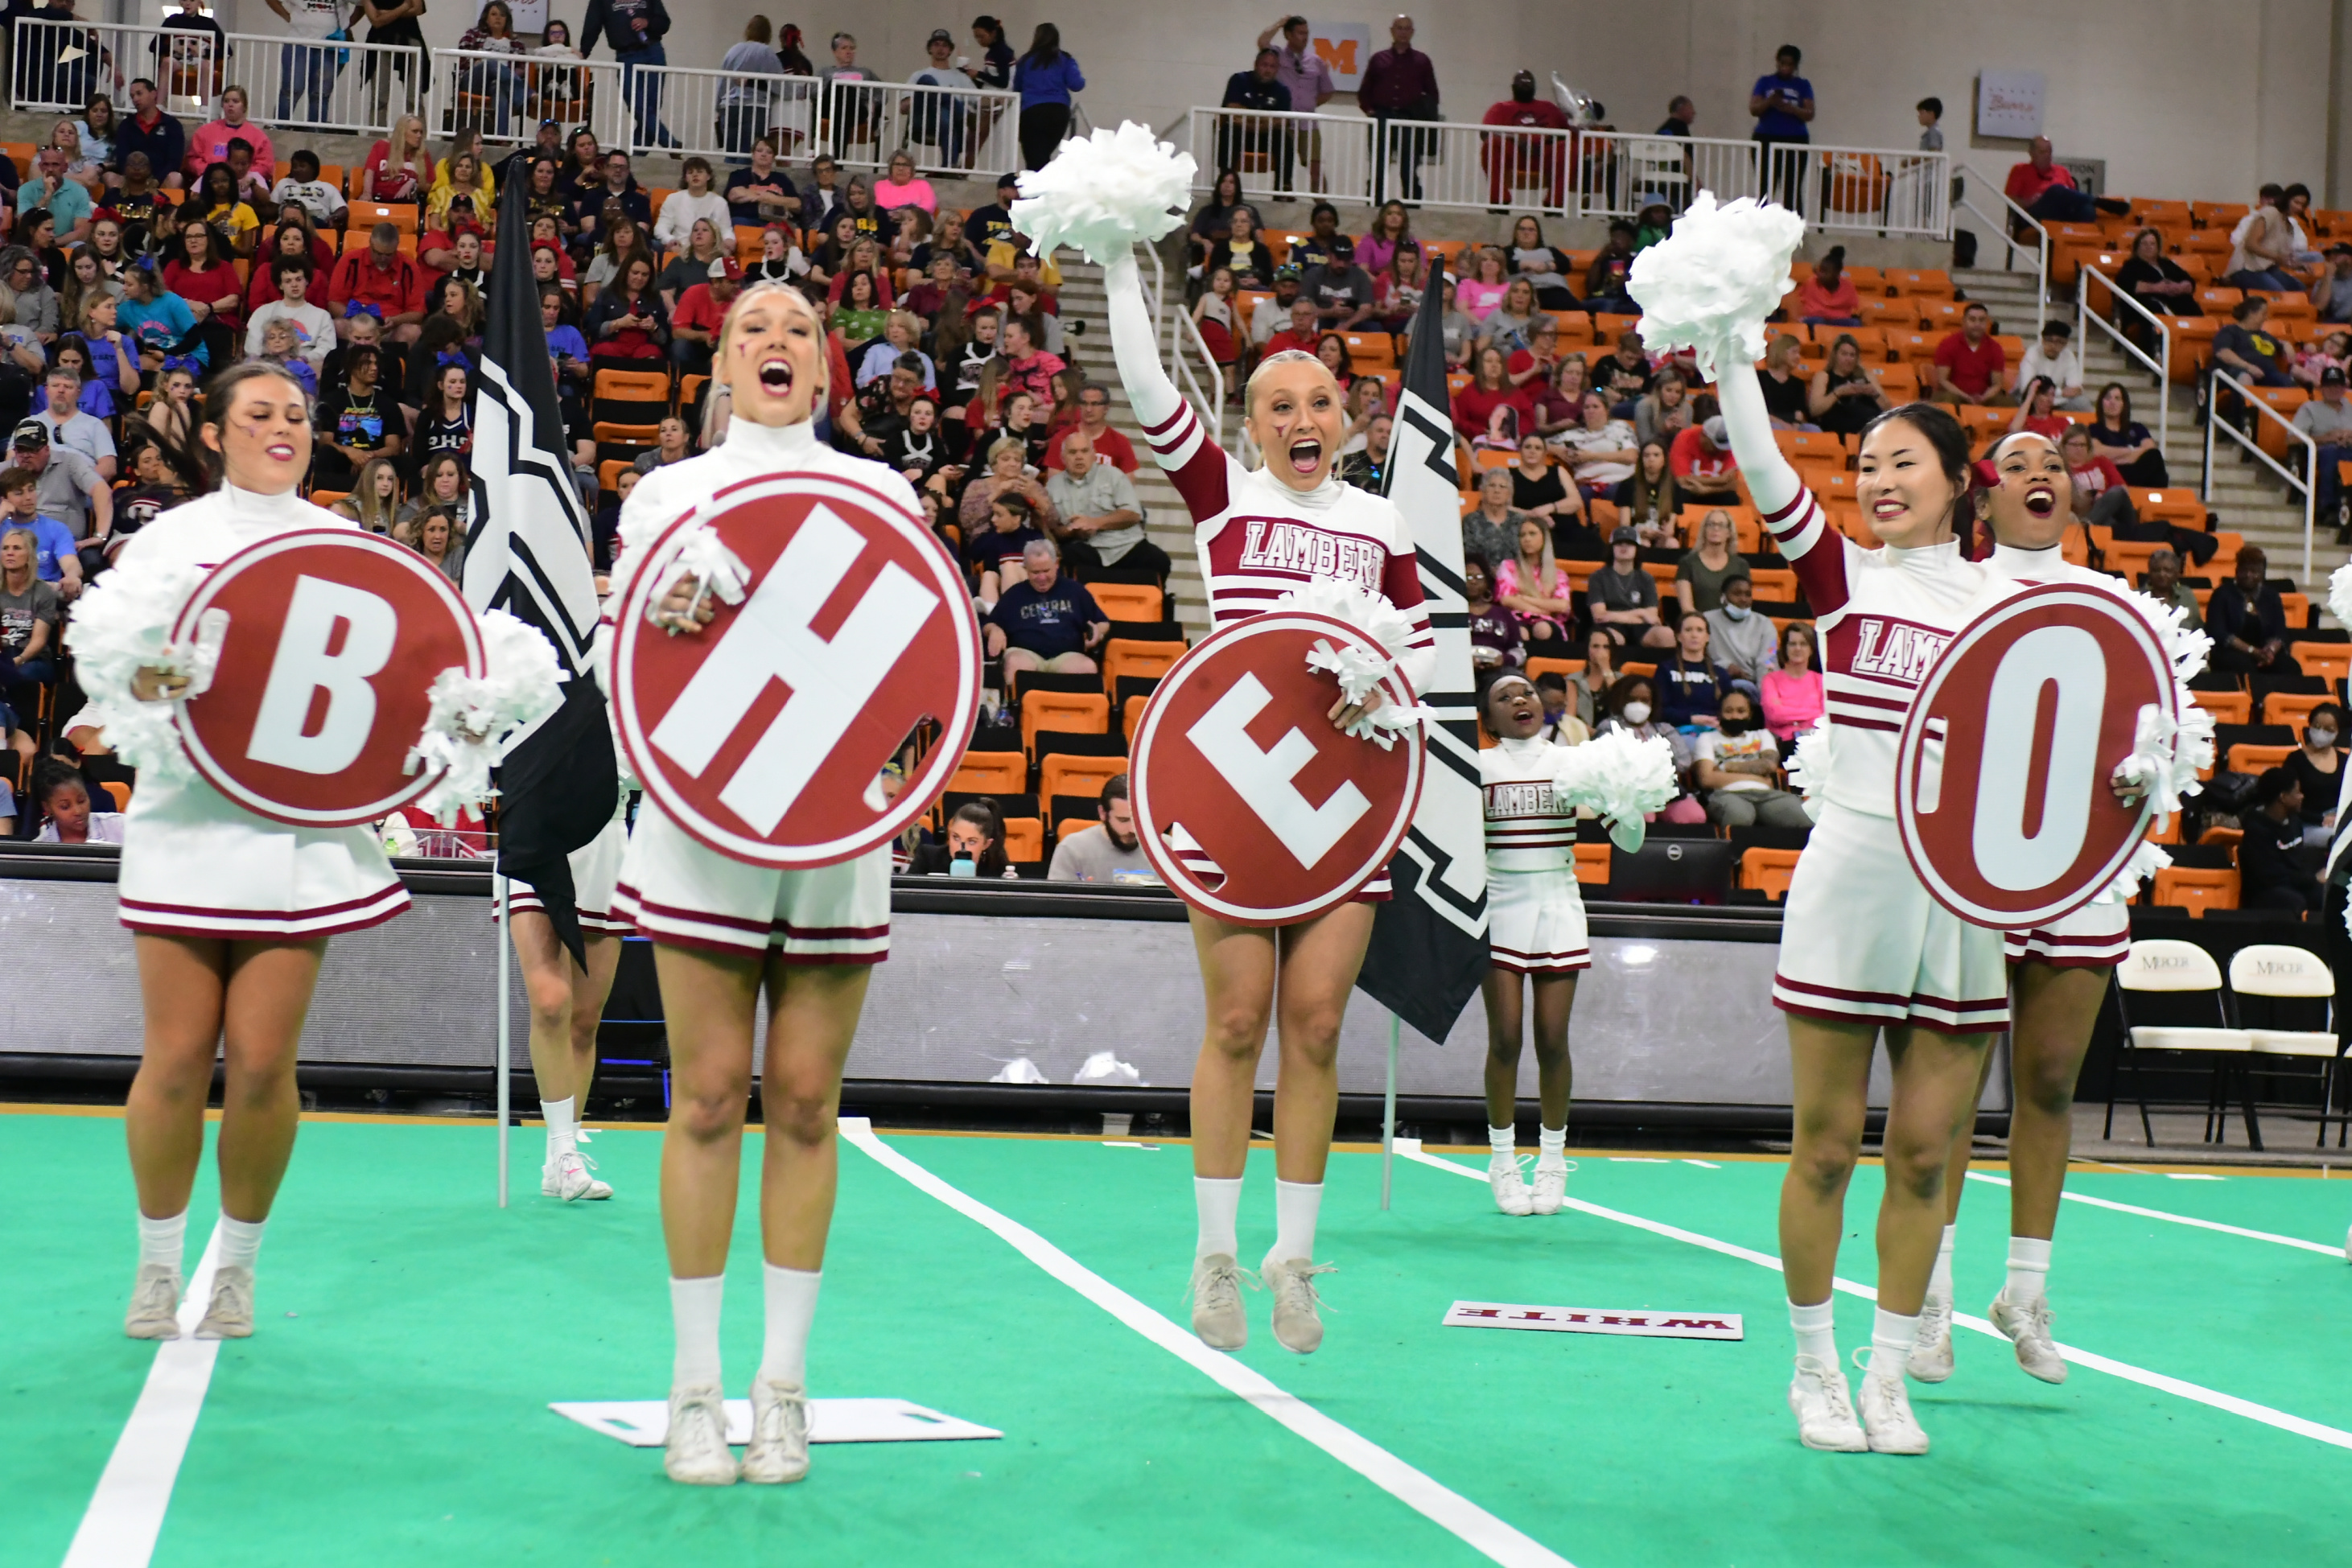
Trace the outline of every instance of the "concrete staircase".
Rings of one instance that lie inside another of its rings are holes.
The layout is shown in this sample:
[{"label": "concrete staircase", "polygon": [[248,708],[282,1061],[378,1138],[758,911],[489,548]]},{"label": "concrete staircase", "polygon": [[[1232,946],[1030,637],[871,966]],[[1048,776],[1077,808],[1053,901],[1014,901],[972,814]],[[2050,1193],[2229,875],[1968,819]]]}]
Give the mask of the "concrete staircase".
[{"label": "concrete staircase", "polygon": [[[1083,371],[1087,380],[1107,389],[1111,400],[1110,423],[1135,445],[1140,462],[1132,482],[1145,511],[1148,538],[1166,550],[1173,565],[1168,589],[1174,598],[1177,618],[1195,642],[1211,629],[1207,597],[1189,515],[1181,497],[1150,456],[1140,428],[1114,366],[1107,322],[1107,298],[1100,268],[1066,250],[1056,259],[1064,280],[1058,295],[1067,359]],[[1171,278],[1171,309],[1181,307],[1181,273]],[[1228,446],[1239,438],[1234,419],[1228,417],[1225,429]]]},{"label": "concrete staircase", "polygon": [[[2209,503],[2220,529],[2235,531],[2267,553],[2271,576],[2292,578],[2316,601],[2325,602],[2327,576],[2346,557],[2324,519],[2315,529],[2311,573],[2303,572],[2304,514],[2301,499],[2274,475],[2224,435],[2217,437]],[[1984,301],[1993,312],[1998,330],[2032,339],[2038,329],[2033,274],[1974,268],[1952,274],[1966,297]],[[2128,360],[2105,333],[2094,327],[2079,348],[2084,353],[2086,385],[2094,389],[2118,381],[2131,392],[2135,418],[2158,432],[2157,380],[2137,362]],[[2195,420],[2193,388],[2177,384],[2171,387],[2167,427],[2158,433],[2174,486],[2199,494],[2203,485],[2204,429]],[[2073,320],[2074,304],[2052,299],[2052,315]]]}]

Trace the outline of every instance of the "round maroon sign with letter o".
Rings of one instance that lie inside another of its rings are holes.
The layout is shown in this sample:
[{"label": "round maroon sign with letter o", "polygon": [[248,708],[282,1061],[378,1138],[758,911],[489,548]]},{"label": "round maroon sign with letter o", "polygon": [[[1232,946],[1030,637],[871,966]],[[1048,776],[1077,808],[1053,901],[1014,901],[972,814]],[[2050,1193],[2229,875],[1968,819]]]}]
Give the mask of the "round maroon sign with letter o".
[{"label": "round maroon sign with letter o", "polygon": [[2149,705],[2178,719],[2172,667],[2165,642],[2141,612],[2119,593],[2081,584],[2044,584],[2021,591],[1981,612],[1963,626],[1932,666],[1910,709],[1899,742],[1896,800],[1901,841],[1923,883],[1944,906],[1974,924],[2011,929],[2057,919],[2088,903],[2120,873],[2144,834],[2150,806],[2126,807],[2109,787],[2114,768],[2133,750],[2138,713]]},{"label": "round maroon sign with letter o", "polygon": [[[677,520],[655,541],[617,615],[613,696],[621,742],[644,789],[699,842],[736,859],[777,869],[807,869],[845,862],[894,838],[942,792],[965,748],[976,717],[981,650],[968,591],[947,551],[899,502],[856,481],[811,472],[771,476],[729,487]],[[698,633],[672,635],[646,618],[681,574],[674,559],[688,530],[706,522],[750,571],[750,585],[740,605],[715,600],[716,618]],[[879,772],[925,718],[937,719],[945,732],[895,800],[882,793]]]},{"label": "round maroon sign with letter o", "polygon": [[424,733],[433,681],[452,666],[478,676],[486,666],[476,619],[451,581],[416,552],[362,530],[324,528],[296,530],[244,549],[209,573],[173,624],[172,639],[217,645],[219,657],[207,686],[178,706],[175,726],[198,772],[220,792],[255,813],[296,826],[327,828],[371,822],[420,795],[438,778],[438,769],[409,770],[407,756]]},{"label": "round maroon sign with letter o", "polygon": [[[1339,696],[1336,676],[1307,666],[1316,647],[1354,644],[1384,660],[1390,655],[1368,636],[1335,618],[1277,609],[1217,631],[1183,655],[1154,690],[1135,738],[1130,795],[1141,843],[1155,870],[1192,907],[1236,925],[1277,925],[1310,919],[1350,898],[1384,868],[1410,826],[1421,789],[1424,756],[1419,732],[1403,732],[1390,747],[1338,731],[1328,716]],[[1389,702],[1409,707],[1415,698],[1392,669],[1381,687]]]}]

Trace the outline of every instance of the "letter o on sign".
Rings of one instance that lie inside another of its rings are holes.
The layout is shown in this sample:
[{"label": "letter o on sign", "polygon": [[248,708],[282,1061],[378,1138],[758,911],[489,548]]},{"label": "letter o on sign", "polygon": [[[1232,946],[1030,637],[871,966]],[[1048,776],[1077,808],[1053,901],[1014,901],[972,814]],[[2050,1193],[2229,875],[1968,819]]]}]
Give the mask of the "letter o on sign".
[{"label": "letter o on sign", "polygon": [[417,553],[357,528],[295,529],[233,555],[206,576],[173,626],[173,642],[216,643],[219,656],[208,686],[177,706],[175,724],[189,758],[205,780],[247,810],[293,826],[331,829],[374,821],[419,796],[439,778],[438,770],[411,769],[406,759],[425,728],[433,681],[446,668],[480,676],[486,665],[477,622],[453,582]]},{"label": "letter o on sign", "polygon": [[[1421,789],[1425,753],[1418,733],[1402,733],[1390,748],[1336,730],[1328,715],[1339,695],[1335,676],[1307,668],[1306,657],[1318,646],[1356,645],[1386,661],[1389,653],[1354,627],[1318,613],[1276,610],[1218,630],[1186,653],[1155,688],[1135,737],[1130,796],[1144,852],[1159,874],[1189,905],[1223,921],[1273,926],[1311,919],[1347,901],[1381,873],[1409,829]],[[1390,702],[1409,706],[1414,698],[1392,670],[1382,686]]]},{"label": "letter o on sign", "polygon": [[2150,807],[2127,808],[2115,799],[2108,780],[2116,764],[2132,751],[2139,711],[2149,705],[2178,719],[2172,669],[2166,643],[2140,611],[2121,594],[2082,584],[2048,584],[2027,589],[1984,610],[1959,631],[1931,669],[1907,716],[1899,744],[1896,806],[1901,839],[1913,866],[1937,902],[1971,923],[2009,929],[2054,920],[2089,902],[2122,871],[2146,831]]},{"label": "letter o on sign", "polygon": [[[698,841],[735,859],[775,869],[808,869],[846,861],[891,840],[941,794],[961,758],[976,719],[981,652],[968,591],[944,547],[902,503],[850,478],[790,472],[732,486],[676,520],[652,544],[617,615],[612,699],[623,747],[647,793]],[[646,622],[646,612],[680,576],[675,558],[688,530],[706,522],[751,574],[743,603],[724,604],[698,635],[673,635]],[[937,721],[942,733],[895,800],[881,795],[879,771],[926,720]]]}]

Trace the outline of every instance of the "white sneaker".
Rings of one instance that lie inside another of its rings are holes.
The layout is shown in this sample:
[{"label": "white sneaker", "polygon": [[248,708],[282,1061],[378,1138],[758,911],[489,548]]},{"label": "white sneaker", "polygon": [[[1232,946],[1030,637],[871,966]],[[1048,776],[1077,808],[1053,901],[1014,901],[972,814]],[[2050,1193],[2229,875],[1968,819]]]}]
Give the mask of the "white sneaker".
[{"label": "white sneaker", "polygon": [[733,1485],[739,1478],[739,1466],[726,1440],[726,1420],[722,1392],[715,1384],[674,1387],[669,1396],[664,1467],[667,1478],[679,1484],[710,1486]]},{"label": "white sneaker", "polygon": [[1226,1351],[1238,1350],[1246,1344],[1248,1336],[1247,1322],[1240,1296],[1241,1286],[1248,1277],[1231,1254],[1215,1254],[1195,1260],[1189,1293],[1193,1333],[1209,1348]]},{"label": "white sneaker", "polygon": [[612,1195],[612,1186],[589,1174],[595,1168],[595,1161],[573,1149],[559,1155],[542,1167],[542,1196],[558,1197],[565,1201],[609,1199]]},{"label": "white sneaker", "polygon": [[1317,1264],[1305,1258],[1278,1262],[1270,1261],[1262,1266],[1261,1278],[1273,1295],[1272,1329],[1279,1345],[1296,1354],[1308,1354],[1319,1348],[1324,1333],[1319,1316],[1319,1296],[1313,1283],[1314,1276],[1336,1271],[1336,1266]]},{"label": "white sneaker", "polygon": [[126,1315],[124,1332],[128,1337],[143,1340],[173,1340],[181,1337],[177,1312],[184,1282],[179,1270],[158,1262],[140,1265],[135,1279],[133,1295]]},{"label": "white sneaker", "polygon": [[1789,1406],[1799,1423],[1801,1442],[1810,1449],[1838,1452],[1864,1452],[1869,1443],[1853,1408],[1847,1381],[1842,1370],[1813,1356],[1799,1354],[1795,1363],[1795,1374],[1788,1394]]},{"label": "white sneaker", "polygon": [[1576,1167],[1562,1156],[1539,1157],[1536,1169],[1532,1201],[1534,1213],[1541,1217],[1557,1214],[1564,1204],[1565,1190],[1570,1173]]},{"label": "white sneaker", "polygon": [[750,1482],[767,1484],[789,1483],[803,1479],[809,1470],[809,1401],[803,1385],[774,1381],[763,1375],[755,1378],[751,1392],[752,1427],[751,1438],[741,1463],[741,1479]]},{"label": "white sneaker", "polygon": [[1496,1153],[1491,1155],[1488,1175],[1491,1188],[1498,1209],[1507,1216],[1524,1217],[1534,1211],[1530,1191],[1522,1176],[1518,1155]]},{"label": "white sneaker", "polygon": [[[1929,1452],[1929,1439],[1911,1411],[1906,1385],[1899,1375],[1865,1373],[1861,1394],[1861,1414],[1867,1431],[1867,1447],[1874,1453],[1919,1457]],[[1857,1364],[1865,1365],[1874,1350],[1864,1346],[1854,1352]]]},{"label": "white sneaker", "polygon": [[194,1332],[195,1339],[250,1338],[254,1329],[254,1272],[248,1266],[224,1266],[216,1269],[211,1298],[205,1313]]},{"label": "white sneaker", "polygon": [[1949,1300],[1928,1296],[1918,1316],[1915,1343],[1906,1363],[1909,1376],[1923,1383],[1935,1384],[1948,1380],[1956,1369],[1952,1329],[1952,1304]]},{"label": "white sneaker", "polygon": [[2050,1334],[2053,1314],[2045,1297],[2022,1305],[2012,1302],[2005,1287],[1990,1306],[1987,1315],[1996,1329],[2012,1341],[2019,1366],[2032,1376],[2051,1384],[2063,1384],[2068,1376],[2068,1367]]}]

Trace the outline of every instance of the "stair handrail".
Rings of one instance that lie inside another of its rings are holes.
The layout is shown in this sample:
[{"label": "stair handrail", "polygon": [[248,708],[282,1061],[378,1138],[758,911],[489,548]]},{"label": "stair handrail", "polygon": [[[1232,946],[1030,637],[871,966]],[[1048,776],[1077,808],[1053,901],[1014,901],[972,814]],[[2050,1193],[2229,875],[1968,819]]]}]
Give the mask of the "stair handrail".
[{"label": "stair handrail", "polygon": [[[2005,188],[1967,164],[1957,164],[1954,172],[1986,183],[1998,194],[2001,204],[2035,233],[2038,240],[2037,274],[2037,312],[2034,327],[2038,333],[2041,323],[2048,319],[2049,277],[2051,246],[2048,229],[2023,207],[2007,196]],[[2003,270],[2007,270],[2019,247],[2011,225],[1978,206],[1969,193],[1973,188],[1964,183],[1958,204],[1997,228],[2007,246]]]},{"label": "stair handrail", "polygon": [[[2220,429],[2286,483],[2291,493],[2299,489],[2303,496],[2303,562],[2300,580],[2308,587],[2312,580],[2315,509],[2317,444],[2274,408],[2251,394],[2253,388],[2217,364],[2212,368],[2207,411],[2200,497],[2210,502],[2214,470],[2215,434]],[[2292,444],[2299,444],[2305,450],[2304,478],[2263,451],[2258,443],[2220,415],[2220,393],[2225,386],[2240,393],[2247,406],[2283,428]]]},{"label": "stair handrail", "polygon": [[[2120,287],[2097,268],[2086,263],[2081,268],[2077,287],[2078,319],[2076,339],[2087,358],[2087,324],[2095,322],[2127,355],[2153,372],[2158,385],[2159,423],[2156,428],[2158,449],[2168,464],[2169,332],[2165,321]],[[2113,323],[2089,309],[2090,281],[2095,279],[2107,287],[2113,298],[2138,314],[2155,330],[2159,350],[2153,360]],[[2095,420],[2099,413],[2095,405]]]}]

